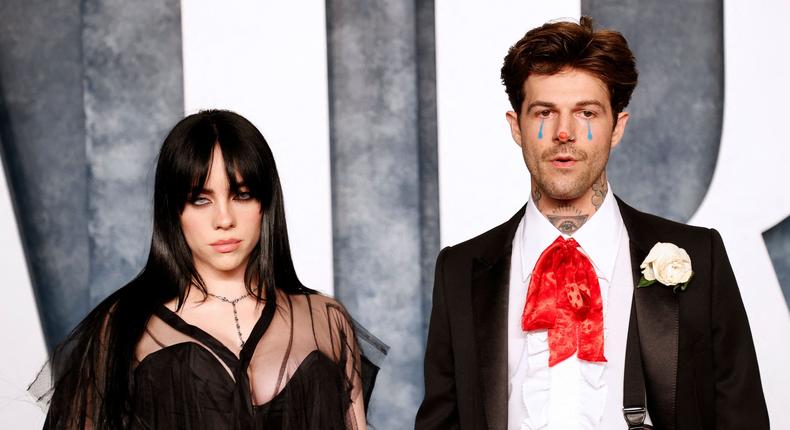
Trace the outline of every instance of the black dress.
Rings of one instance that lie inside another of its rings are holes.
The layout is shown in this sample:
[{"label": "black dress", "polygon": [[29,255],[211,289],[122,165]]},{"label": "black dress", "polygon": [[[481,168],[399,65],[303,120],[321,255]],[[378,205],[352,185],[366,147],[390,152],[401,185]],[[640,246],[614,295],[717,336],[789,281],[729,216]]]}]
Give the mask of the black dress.
[{"label": "black dress", "polygon": [[321,295],[292,295],[278,294],[277,306],[265,306],[247,341],[237,356],[222,343],[198,327],[189,324],[165,306],[160,306],[150,320],[136,352],[137,365],[134,371],[133,412],[131,428],[138,429],[357,429],[364,421],[360,380],[360,357],[349,317],[335,300]]}]

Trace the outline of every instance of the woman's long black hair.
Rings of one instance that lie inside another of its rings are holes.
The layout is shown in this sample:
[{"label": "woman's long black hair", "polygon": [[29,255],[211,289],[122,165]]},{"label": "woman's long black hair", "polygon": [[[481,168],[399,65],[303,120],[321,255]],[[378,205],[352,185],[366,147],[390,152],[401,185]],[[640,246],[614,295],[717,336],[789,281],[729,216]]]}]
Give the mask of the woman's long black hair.
[{"label": "woman's long black hair", "polygon": [[251,253],[245,273],[245,283],[248,291],[259,299],[275,304],[275,289],[290,294],[313,292],[301,284],[293,266],[287,232],[282,191],[273,155],[263,136],[253,124],[238,114],[222,110],[209,110],[188,116],[179,122],[167,136],[159,154],[155,177],[153,234],[147,262],[139,275],[96,307],[54,351],[51,361],[53,389],[45,428],[84,428],[89,421],[94,429],[118,429],[129,427],[134,407],[131,403],[135,349],[155,308],[175,298],[180,309],[192,284],[205,294],[205,286],[193,263],[193,257],[181,230],[180,216],[188,199],[202,189],[207,178],[215,145],[220,147],[231,189],[237,191],[241,184],[236,179],[241,178],[251,194],[261,202],[262,220],[260,240]]}]

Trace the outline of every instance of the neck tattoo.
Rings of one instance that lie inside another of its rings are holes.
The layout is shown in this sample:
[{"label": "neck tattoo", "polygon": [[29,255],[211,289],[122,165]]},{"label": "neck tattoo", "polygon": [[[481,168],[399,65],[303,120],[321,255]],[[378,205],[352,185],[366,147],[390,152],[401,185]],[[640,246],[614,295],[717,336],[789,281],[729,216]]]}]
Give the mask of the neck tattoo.
[{"label": "neck tattoo", "polygon": [[545,214],[548,220],[561,232],[568,235],[571,235],[579,229],[586,222],[590,215],[586,215],[576,207],[568,204],[562,204],[562,205],[552,210],[550,214]]},{"label": "neck tattoo", "polygon": [[208,295],[218,299],[219,300],[226,303],[230,303],[232,305],[235,323],[238,335],[240,342],[240,348],[243,348],[245,344],[241,331],[236,305],[242,300],[249,296],[249,293],[245,293],[244,295],[232,300],[227,298],[223,296],[216,295],[211,293],[207,293]]}]

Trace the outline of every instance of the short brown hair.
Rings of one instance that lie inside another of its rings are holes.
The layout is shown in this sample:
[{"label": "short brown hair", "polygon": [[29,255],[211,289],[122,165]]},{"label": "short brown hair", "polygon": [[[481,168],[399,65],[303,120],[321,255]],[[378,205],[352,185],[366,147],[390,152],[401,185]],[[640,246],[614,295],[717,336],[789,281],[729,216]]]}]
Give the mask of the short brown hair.
[{"label": "short brown hair", "polygon": [[594,30],[591,17],[582,16],[578,24],[571,22],[551,22],[527,32],[524,37],[510,48],[501,70],[501,78],[514,111],[519,115],[524,99],[523,84],[531,74],[549,75],[557,73],[566,68],[572,68],[588,72],[601,80],[606,86],[608,90],[614,118],[628,105],[632,93],[637,83],[638,74],[635,63],[635,58],[622,34],[612,30]]}]

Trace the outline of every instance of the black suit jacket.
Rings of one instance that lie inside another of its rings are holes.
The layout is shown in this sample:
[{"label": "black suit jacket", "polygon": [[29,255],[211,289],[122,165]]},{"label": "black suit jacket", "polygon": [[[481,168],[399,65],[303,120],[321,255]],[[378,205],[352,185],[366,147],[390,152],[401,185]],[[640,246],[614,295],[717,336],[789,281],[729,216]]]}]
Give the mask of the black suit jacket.
[{"label": "black suit jacket", "polygon": [[[632,312],[636,311],[645,378],[648,411],[656,429],[767,429],[769,424],[752,337],[737,285],[720,236],[715,230],[689,226],[637,211],[618,199],[621,214],[630,239],[631,265],[635,285],[641,276],[639,265],[656,242],[670,242],[686,250],[691,258],[694,275],[685,291],[673,293],[672,288],[657,283],[645,288],[635,288]],[[432,309],[424,366],[425,396],[416,417],[415,429],[480,429],[505,430],[507,426],[508,380],[506,319],[508,310],[509,269],[513,236],[524,213],[524,207],[507,222],[473,239],[442,250],[437,259]]]}]

